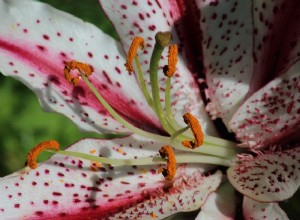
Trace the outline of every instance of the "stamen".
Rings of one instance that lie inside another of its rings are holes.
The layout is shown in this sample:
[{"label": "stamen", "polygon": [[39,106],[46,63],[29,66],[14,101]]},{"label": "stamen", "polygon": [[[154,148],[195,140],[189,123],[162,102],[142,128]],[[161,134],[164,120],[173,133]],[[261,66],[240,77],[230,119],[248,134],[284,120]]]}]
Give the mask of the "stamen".
[{"label": "stamen", "polygon": [[133,61],[135,58],[136,57],[138,48],[142,49],[143,51],[144,47],[144,39],[141,37],[138,36],[134,38],[132,42],[128,52],[126,61],[125,65],[126,69],[129,73],[130,74],[134,71],[133,64],[132,66]]},{"label": "stamen", "polygon": [[59,144],[57,141],[53,140],[48,140],[50,141],[45,141],[37,145],[28,153],[27,157],[27,161],[25,162],[25,166],[29,166],[32,170],[33,169],[37,168],[37,164],[36,160],[39,154],[43,151],[51,149],[55,151],[59,151]]},{"label": "stamen", "polygon": [[64,70],[64,75],[67,81],[74,86],[78,85],[79,81],[79,75],[75,76],[73,76],[71,75],[71,71],[76,69],[81,72],[85,74],[86,77],[90,76],[92,73],[92,68],[90,65],[76,61],[69,61],[71,62],[66,62],[66,64]]},{"label": "stamen", "polygon": [[162,173],[166,180],[171,181],[174,179],[176,172],[176,160],[174,152],[172,148],[173,147],[167,146],[163,146],[159,151],[160,154],[162,158],[164,158],[168,157],[167,162],[167,168],[163,168],[158,172],[162,172]]},{"label": "stamen", "polygon": [[172,77],[174,74],[176,70],[176,65],[178,61],[178,49],[176,44],[173,44],[169,46],[168,59],[168,65],[164,66],[163,71],[166,77]]},{"label": "stamen", "polygon": [[198,120],[190,113],[187,113],[183,115],[184,121],[187,125],[189,125],[194,136],[194,141],[192,141],[186,140],[182,141],[182,145],[188,148],[194,149],[198,147],[203,144],[204,138],[201,126]]}]

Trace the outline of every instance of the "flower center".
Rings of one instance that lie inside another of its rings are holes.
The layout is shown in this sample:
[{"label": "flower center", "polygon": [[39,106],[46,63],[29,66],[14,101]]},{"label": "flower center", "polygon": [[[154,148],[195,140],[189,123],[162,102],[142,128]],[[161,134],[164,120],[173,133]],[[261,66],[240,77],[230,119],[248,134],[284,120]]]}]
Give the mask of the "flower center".
[{"label": "flower center", "polygon": [[[144,48],[144,39],[140,37],[135,37],[129,49],[126,61],[125,66],[129,74],[135,72],[133,61],[136,65],[136,72],[140,87],[148,103],[152,108],[158,117],[163,128],[167,131],[170,136],[168,137],[148,132],[134,126],[120,116],[101,95],[88,79],[92,72],[92,68],[87,64],[74,61],[67,62],[64,71],[65,77],[68,82],[74,86],[79,83],[81,77],[88,87],[111,115],[116,120],[132,132],[147,138],[164,142],[170,146],[163,146],[159,152],[162,157],[155,157],[135,159],[114,159],[94,156],[77,152],[61,151],[56,148],[47,147],[43,149],[55,149],[55,152],[60,154],[78,157],[96,162],[105,163],[119,166],[128,165],[137,165],[160,164],[167,163],[167,168],[160,170],[167,180],[171,180],[175,177],[176,163],[205,163],[229,166],[236,153],[235,147],[235,143],[220,138],[204,135],[200,123],[190,112],[183,115],[183,119],[187,126],[183,128],[174,118],[172,113],[170,96],[171,90],[171,80],[176,70],[176,66],[178,59],[178,50],[177,45],[173,44],[169,46],[168,55],[168,64],[163,67],[163,72],[167,78],[165,92],[165,106],[163,109],[160,97],[160,93],[158,75],[159,65],[163,51],[169,44],[171,40],[171,32],[158,32],[155,37],[156,41],[150,62],[150,73],[151,95],[146,86],[138,56],[138,50]],[[40,150],[35,156],[27,159],[27,164],[34,163],[37,156]],[[180,151],[175,157],[172,147]],[[70,74],[72,70],[76,70],[80,73],[76,75]],[[50,146],[45,142],[39,145],[46,146]],[[35,169],[36,165],[30,167]]]}]

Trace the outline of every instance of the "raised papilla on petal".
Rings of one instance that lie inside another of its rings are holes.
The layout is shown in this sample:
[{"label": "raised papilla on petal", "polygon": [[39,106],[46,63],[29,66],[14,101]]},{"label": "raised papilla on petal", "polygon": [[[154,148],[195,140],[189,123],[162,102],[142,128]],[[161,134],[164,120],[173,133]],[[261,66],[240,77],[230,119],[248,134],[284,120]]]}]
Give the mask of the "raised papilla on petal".
[{"label": "raised papilla on petal", "polygon": [[270,219],[287,220],[289,219],[285,212],[281,209],[278,203],[264,203],[258,202],[249,198],[246,195],[243,200],[243,216],[245,220],[257,220]]},{"label": "raised papilla on petal", "polygon": [[299,144],[300,136],[296,134],[299,133],[300,127],[300,60],[287,70],[285,74],[280,75],[250,97],[238,110],[234,115],[229,124],[229,126],[236,134],[237,139],[241,141],[244,146],[255,148],[259,148],[267,146],[271,144],[288,144],[294,142]]},{"label": "raised papilla on petal", "polygon": [[228,169],[227,175],[230,182],[239,192],[256,201],[263,202],[275,202],[284,200],[290,198],[297,191],[300,184],[300,146],[289,150],[273,152],[265,152],[255,157],[250,156],[242,158],[242,159]]},{"label": "raised papilla on petal", "polygon": [[217,1],[211,0],[207,1],[197,0],[197,5],[200,12],[199,22],[202,33],[202,38],[198,38],[202,46],[202,59],[204,71],[208,88],[207,94],[211,101],[207,108],[214,118],[221,117],[227,126],[228,122],[241,103],[243,103],[249,88],[253,72],[253,61],[252,57],[253,37],[253,30],[251,13],[252,7],[251,1],[237,1],[233,0],[225,1]]}]

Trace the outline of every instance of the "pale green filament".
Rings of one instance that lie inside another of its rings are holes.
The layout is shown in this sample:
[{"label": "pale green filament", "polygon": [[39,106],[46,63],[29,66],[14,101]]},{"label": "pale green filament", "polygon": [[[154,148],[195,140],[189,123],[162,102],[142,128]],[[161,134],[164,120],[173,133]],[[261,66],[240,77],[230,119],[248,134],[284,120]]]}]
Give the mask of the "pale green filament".
[{"label": "pale green filament", "polygon": [[[55,151],[47,150],[47,152],[70,156],[79,158],[89,160],[93,162],[99,162],[105,164],[110,164],[116,166],[140,165],[144,165],[165,164],[167,160],[160,157],[151,157],[135,159],[115,159],[104,157],[100,157],[88,154],[78,152],[68,151]],[[176,156],[176,163],[201,163],[219,165],[226,166],[230,166],[232,160],[211,156],[202,155],[196,154],[179,154],[177,155]]]},{"label": "pale green filament", "polygon": [[166,137],[159,135],[153,133],[147,132],[134,126],[122,118],[105,100],[96,89],[90,82],[86,76],[80,71],[81,76],[89,88],[95,95],[100,102],[111,115],[120,123],[128,129],[134,133],[141,135],[141,136],[156,140],[167,142],[169,142],[170,137]]},{"label": "pale green filament", "polygon": [[147,88],[144,78],[141,67],[138,57],[137,58],[136,56],[135,61],[137,68],[138,77],[141,89],[146,99],[148,104],[149,104],[149,106],[153,107],[153,101],[147,89]]},{"label": "pale green filament", "polygon": [[187,130],[191,127],[187,126],[183,128],[182,128],[179,130],[175,132],[171,135],[171,143],[173,141],[180,135],[187,131]]},{"label": "pale green filament", "polygon": [[[100,102],[115,119],[127,128],[134,133],[138,134],[141,136],[155,140],[161,141],[166,143],[170,143],[170,137],[167,137],[148,132],[145,131],[136,127],[129,123],[120,116],[118,114],[105,100],[96,89],[84,75],[83,73],[79,71],[81,75],[81,76],[87,85],[95,95]],[[191,149],[185,148],[180,144],[177,142],[173,143],[172,142],[172,146],[177,149],[184,151],[191,151],[196,153],[201,153],[218,156],[221,157],[227,157],[228,155],[232,155],[233,149],[227,149],[222,146],[208,145],[206,146],[212,146],[215,148],[214,149],[210,147],[209,148],[202,146],[199,148],[193,150]],[[228,151],[227,153],[225,152]]]},{"label": "pale green filament", "polygon": [[237,149],[235,149],[225,148],[221,146],[211,145],[204,143],[199,147],[194,149],[192,149],[184,147],[179,143],[174,141],[174,142],[171,143],[171,146],[178,150],[192,152],[196,154],[204,154],[211,155],[224,158],[230,158],[237,154]]}]

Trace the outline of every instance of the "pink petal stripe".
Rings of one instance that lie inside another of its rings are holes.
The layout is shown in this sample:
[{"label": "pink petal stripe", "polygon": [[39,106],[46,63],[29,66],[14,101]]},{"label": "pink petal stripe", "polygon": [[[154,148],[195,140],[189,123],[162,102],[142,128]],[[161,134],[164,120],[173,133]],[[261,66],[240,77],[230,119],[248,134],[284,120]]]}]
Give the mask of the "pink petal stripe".
[{"label": "pink petal stripe", "polygon": [[272,1],[270,0],[264,1],[257,0],[253,2],[253,12],[254,33],[253,44],[254,72],[248,97],[277,76],[286,72],[286,71],[295,61],[300,59],[300,43],[299,39],[300,29],[300,23],[299,12],[300,2],[296,0],[287,1],[283,0]]},{"label": "pink petal stripe", "polygon": [[210,0],[206,1],[198,0],[197,4],[200,11],[200,16],[199,20],[203,36],[202,42],[203,60],[204,69],[208,86],[207,96],[212,100],[207,109],[214,118],[221,117],[227,126],[232,116],[244,99],[248,91],[252,76],[253,70],[252,49],[252,36],[251,1],[237,1],[233,0],[225,1],[220,1]]},{"label": "pink petal stripe", "polygon": [[146,102],[134,77],[128,75],[123,65],[125,61],[119,44],[92,25],[86,23],[72,16],[54,9],[47,5],[38,2],[13,0],[13,1],[0,1],[0,13],[5,21],[0,23],[0,56],[1,60],[0,69],[4,74],[12,76],[22,81],[32,89],[39,97],[44,109],[63,113],[85,130],[96,131],[128,131],[112,118],[82,82],[76,87],[70,86],[63,77],[64,62],[72,60],[76,60],[87,63],[93,66],[94,72],[91,78],[95,86],[109,103],[128,121],[139,127],[156,132],[162,132],[160,124],[152,110]]},{"label": "pink petal stripe", "polygon": [[266,152],[254,158],[250,157],[247,157],[243,159],[235,165],[229,168],[227,172],[229,180],[231,183],[238,191],[254,200],[261,202],[275,202],[284,200],[289,198],[297,191],[300,184],[300,147],[298,147],[293,149],[284,151],[274,152]]},{"label": "pink petal stripe", "polygon": [[[300,60],[297,63],[288,69],[286,73],[276,78],[249,98],[237,111],[230,122],[229,127],[235,132],[238,139],[242,141],[244,145],[254,148],[264,147],[270,144],[279,144],[283,142],[293,142],[291,141],[299,142],[299,135],[296,135],[299,130],[300,126]],[[287,139],[289,136],[295,139]]]},{"label": "pink petal stripe", "polygon": [[[177,22],[181,17],[182,13],[181,4],[174,1],[167,1],[151,0],[143,2],[133,1],[126,2],[118,0],[114,0],[110,1],[100,1],[101,6],[115,27],[121,39],[124,50],[127,52],[132,40],[134,36],[142,36],[145,40],[145,49],[139,53],[139,58],[145,78],[146,83],[150,88],[149,75],[149,65],[150,59],[155,42],[154,37],[157,32],[162,31],[172,31],[173,44],[174,43],[181,45],[177,32],[173,29]],[[198,86],[187,67],[187,65],[180,56],[177,66],[177,70],[172,80],[172,88],[171,92],[172,106],[173,113],[178,120],[178,121],[183,123],[182,119],[182,115],[187,112],[190,111],[198,117],[202,125],[205,132],[211,134],[216,134],[215,130],[211,122],[204,109],[204,105],[201,99]],[[163,54],[160,65],[159,78],[161,99],[163,102],[165,94],[164,94],[166,78],[162,72],[162,67],[167,64],[167,48]]]},{"label": "pink petal stripe", "polygon": [[[196,166],[192,165],[179,167],[175,182],[173,186],[166,182],[161,174],[156,172],[160,166],[135,166],[115,167],[102,164],[95,165],[93,170],[91,167],[92,162],[88,160],[82,160],[66,156],[56,155],[44,163],[40,164],[38,168],[34,170],[25,169],[4,178],[0,179],[0,219],[18,219],[63,218],[68,219],[105,218],[140,203],[147,203],[154,200],[158,203],[166,197],[177,195],[176,192],[183,192],[182,197],[188,196],[188,200],[194,195],[189,192],[198,192],[197,189],[201,189],[201,194],[205,200],[205,189],[208,185],[201,173],[206,170],[200,166]],[[77,142],[67,150],[122,159],[129,158],[147,157],[157,155],[159,148],[165,143],[153,142],[146,139],[142,139],[132,136],[130,137],[110,140],[92,139],[87,139]],[[208,193],[216,188],[221,179],[221,174],[215,174],[207,178],[212,186],[208,189]],[[164,210],[166,215],[174,211],[172,208]],[[181,211],[179,205],[177,211]],[[185,180],[190,180],[186,184]],[[200,183],[204,184],[202,187]]]},{"label": "pink petal stripe", "polygon": [[247,220],[263,220],[267,219],[282,220],[287,220],[289,219],[285,212],[281,209],[278,203],[261,203],[251,199],[245,196],[243,202],[243,211],[244,219]]}]

